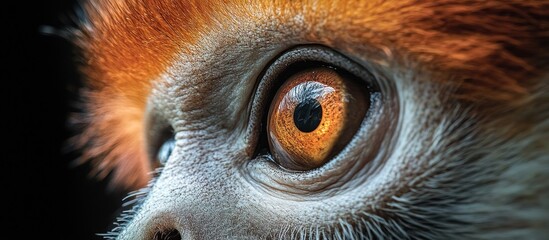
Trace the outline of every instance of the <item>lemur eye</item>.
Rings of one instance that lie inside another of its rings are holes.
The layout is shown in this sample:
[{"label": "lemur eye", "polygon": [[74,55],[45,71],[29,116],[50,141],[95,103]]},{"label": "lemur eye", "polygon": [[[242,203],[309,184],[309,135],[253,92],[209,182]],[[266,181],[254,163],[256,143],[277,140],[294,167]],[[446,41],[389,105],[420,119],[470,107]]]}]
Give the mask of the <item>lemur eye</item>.
[{"label": "lemur eye", "polygon": [[370,95],[365,87],[351,73],[331,67],[321,66],[314,66],[291,75],[278,90],[271,104],[267,121],[267,129],[269,145],[275,160],[280,166],[289,170],[304,171],[320,167],[340,151],[348,143],[359,128],[370,105]]},{"label": "lemur eye", "polygon": [[157,160],[160,165],[163,166],[165,165],[171,155],[173,150],[175,147],[175,139],[173,136],[167,140],[162,144],[157,153]]}]

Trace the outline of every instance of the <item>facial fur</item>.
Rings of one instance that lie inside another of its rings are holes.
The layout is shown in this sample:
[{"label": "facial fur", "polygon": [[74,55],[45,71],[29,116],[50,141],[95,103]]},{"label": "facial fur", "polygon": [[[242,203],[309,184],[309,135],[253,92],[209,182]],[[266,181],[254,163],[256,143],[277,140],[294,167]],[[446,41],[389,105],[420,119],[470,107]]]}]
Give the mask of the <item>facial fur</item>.
[{"label": "facial fur", "polygon": [[[542,239],[549,235],[549,47],[549,1],[391,1],[184,1],[180,0],[90,1],[83,6],[88,17],[74,33],[74,42],[83,52],[81,70],[88,80],[83,95],[86,113],[75,117],[75,125],[84,127],[74,144],[84,149],[83,159],[92,161],[99,176],[113,175],[113,185],[130,189],[144,188],[133,212],[111,236],[121,239],[151,239],[170,229],[176,229],[184,239],[277,239],[494,239]],[[322,46],[338,52],[366,68],[380,85],[382,96],[379,113],[372,116],[379,121],[360,130],[346,148],[329,163],[318,170],[293,175],[254,155],[258,132],[262,129],[260,111],[254,108],[257,88],[266,68],[288,50],[300,46]],[[172,127],[177,145],[158,177],[151,182],[152,165],[150,160],[151,132],[159,125]]]}]

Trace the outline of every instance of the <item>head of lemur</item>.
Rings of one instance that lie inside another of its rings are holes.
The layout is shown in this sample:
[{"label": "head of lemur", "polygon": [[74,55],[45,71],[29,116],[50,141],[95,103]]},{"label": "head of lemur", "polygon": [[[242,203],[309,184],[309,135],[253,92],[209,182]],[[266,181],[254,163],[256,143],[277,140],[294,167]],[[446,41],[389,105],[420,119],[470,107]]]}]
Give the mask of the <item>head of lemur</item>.
[{"label": "head of lemur", "polygon": [[71,36],[81,53],[80,68],[86,80],[82,95],[85,113],[74,116],[73,124],[81,130],[72,144],[83,150],[83,159],[92,164],[98,177],[109,176],[113,187],[133,191],[128,200],[134,207],[119,218],[117,227],[104,235],[107,239],[513,239],[543,239],[549,232],[549,0],[460,0],[420,1],[416,0],[318,1],[89,0],[83,4],[85,18]]}]

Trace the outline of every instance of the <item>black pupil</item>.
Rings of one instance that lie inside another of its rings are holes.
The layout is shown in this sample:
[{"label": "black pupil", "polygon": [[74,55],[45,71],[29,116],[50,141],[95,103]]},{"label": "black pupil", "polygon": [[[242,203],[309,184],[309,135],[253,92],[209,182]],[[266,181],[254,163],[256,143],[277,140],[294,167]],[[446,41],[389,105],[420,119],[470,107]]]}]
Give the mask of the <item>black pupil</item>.
[{"label": "black pupil", "polygon": [[294,122],[296,126],[300,131],[305,132],[311,132],[315,130],[318,126],[321,120],[322,116],[322,107],[320,103],[316,99],[308,98],[298,104],[294,110]]}]

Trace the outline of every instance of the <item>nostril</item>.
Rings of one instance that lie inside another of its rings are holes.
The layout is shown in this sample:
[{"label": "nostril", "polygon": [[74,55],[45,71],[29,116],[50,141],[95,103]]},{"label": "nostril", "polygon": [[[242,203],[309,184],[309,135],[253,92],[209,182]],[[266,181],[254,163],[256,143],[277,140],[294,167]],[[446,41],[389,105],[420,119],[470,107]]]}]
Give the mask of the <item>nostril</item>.
[{"label": "nostril", "polygon": [[153,240],[180,240],[182,239],[180,233],[175,229],[168,229],[163,231],[157,232],[154,235]]}]

